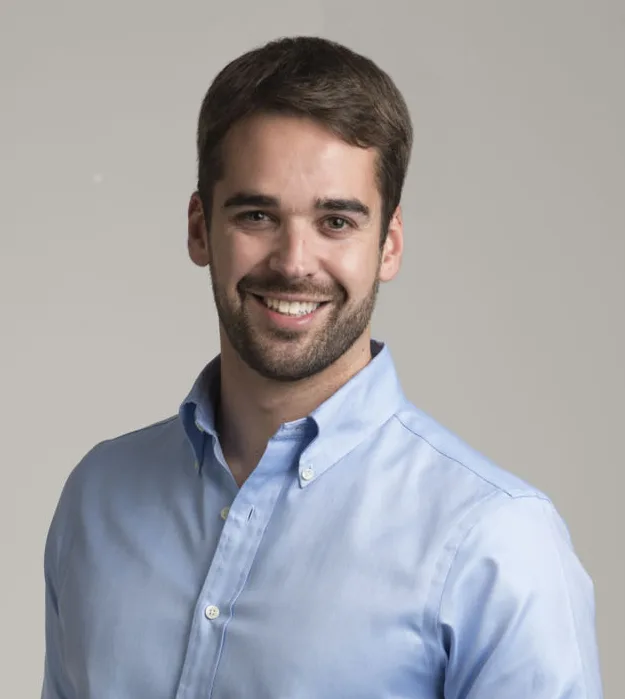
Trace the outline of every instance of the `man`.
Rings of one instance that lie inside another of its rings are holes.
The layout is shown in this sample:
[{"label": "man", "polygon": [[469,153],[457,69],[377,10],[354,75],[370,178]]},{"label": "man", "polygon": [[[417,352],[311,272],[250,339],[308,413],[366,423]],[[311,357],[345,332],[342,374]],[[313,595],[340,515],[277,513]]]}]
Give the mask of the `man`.
[{"label": "man", "polygon": [[595,637],[592,585],[572,549],[565,526],[545,495],[495,466],[409,403],[402,393],[388,348],[370,338],[370,323],[378,286],[398,273],[404,244],[400,198],[411,148],[412,127],[405,103],[391,79],[369,60],[337,44],[310,37],[274,41],[233,61],[214,79],[201,108],[198,130],[199,178],[188,210],[189,254],[195,264],[209,269],[220,323],[220,355],[204,369],[174,418],[97,445],[70,474],[54,516],[46,544],[46,653],[43,699],[596,699],[601,693]]}]

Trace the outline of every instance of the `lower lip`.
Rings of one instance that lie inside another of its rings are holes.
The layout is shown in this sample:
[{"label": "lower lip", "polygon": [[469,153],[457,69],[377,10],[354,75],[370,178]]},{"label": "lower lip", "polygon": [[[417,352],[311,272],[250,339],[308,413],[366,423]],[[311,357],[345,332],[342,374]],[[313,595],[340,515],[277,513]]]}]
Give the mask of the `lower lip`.
[{"label": "lower lip", "polygon": [[322,304],[310,313],[304,315],[294,316],[283,314],[271,309],[255,296],[251,295],[254,303],[263,311],[265,316],[275,325],[281,328],[295,330],[304,329],[316,320],[327,304]]}]

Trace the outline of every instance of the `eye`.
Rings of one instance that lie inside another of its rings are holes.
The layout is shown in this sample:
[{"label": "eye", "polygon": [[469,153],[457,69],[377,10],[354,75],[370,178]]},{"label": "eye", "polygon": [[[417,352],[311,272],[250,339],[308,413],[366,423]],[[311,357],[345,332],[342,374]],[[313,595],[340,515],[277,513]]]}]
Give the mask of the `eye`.
[{"label": "eye", "polygon": [[331,216],[326,219],[326,223],[331,230],[336,232],[340,232],[347,229],[352,227],[352,223],[343,217],[339,216]]},{"label": "eye", "polygon": [[265,221],[269,218],[263,211],[257,210],[249,210],[251,211],[246,211],[239,214],[235,217],[238,221],[252,223],[261,223]]},{"label": "eye", "polygon": [[235,225],[242,230],[255,231],[264,231],[271,228],[275,225],[275,218],[261,210],[248,210],[236,214],[232,220]]}]

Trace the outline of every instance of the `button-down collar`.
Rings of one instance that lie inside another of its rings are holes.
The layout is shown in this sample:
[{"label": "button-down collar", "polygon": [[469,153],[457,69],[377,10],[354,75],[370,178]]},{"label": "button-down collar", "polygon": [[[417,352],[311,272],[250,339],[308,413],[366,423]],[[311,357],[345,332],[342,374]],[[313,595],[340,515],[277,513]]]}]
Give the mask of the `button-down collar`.
[{"label": "button-down collar", "polygon": [[[371,345],[372,357],[371,361],[327,400],[310,413],[306,418],[283,425],[276,437],[282,432],[304,428],[311,437],[299,460],[299,476],[302,487],[312,482],[354,448],[373,431],[390,419],[400,406],[404,398],[389,350],[384,344],[373,341]],[[187,436],[194,451],[198,465],[203,463],[207,441],[206,436],[218,439],[215,417],[215,405],[220,391],[220,357],[216,356],[202,371],[180,408],[180,416]]]}]

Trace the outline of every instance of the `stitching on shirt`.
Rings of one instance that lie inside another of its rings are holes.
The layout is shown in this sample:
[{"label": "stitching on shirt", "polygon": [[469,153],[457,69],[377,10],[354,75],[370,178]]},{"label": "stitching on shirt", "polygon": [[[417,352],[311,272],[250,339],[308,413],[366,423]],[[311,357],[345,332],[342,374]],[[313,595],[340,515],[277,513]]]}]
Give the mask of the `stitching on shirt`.
[{"label": "stitching on shirt", "polygon": [[[577,620],[571,600],[567,578],[564,568],[560,552],[559,547],[555,545],[556,554],[564,585],[568,609],[574,624],[575,632],[575,646],[577,653],[577,659],[580,667],[585,697],[588,697],[588,690],[586,672],[586,667],[583,661],[582,654],[579,642],[579,637]],[[543,512],[543,519],[547,519],[547,524],[552,532],[555,540],[559,536],[551,517],[545,517]],[[547,504],[555,513],[555,507],[550,503]]]},{"label": "stitching on shirt", "polygon": [[98,443],[89,450],[71,471],[62,490],[58,506],[59,528],[57,542],[56,572],[57,576],[57,600],[59,604],[64,591],[76,534],[76,521],[70,528],[70,521],[76,519],[75,508],[80,506],[80,499],[73,490],[77,487],[80,492],[80,484],[73,486],[74,481],[82,478],[80,473],[94,454],[100,450],[102,443]]},{"label": "stitching on shirt", "polygon": [[511,492],[500,485],[492,481],[467,464],[448,454],[442,451],[433,444],[421,434],[405,423],[399,415],[395,414],[393,417],[408,431],[416,437],[420,439],[431,447],[432,449],[445,458],[456,463],[463,468],[472,473],[486,483],[490,485],[498,491],[504,493],[512,498],[533,496],[550,502],[549,498],[544,494],[530,487],[529,491]]},{"label": "stitching on shirt", "polygon": [[93,446],[79,461],[70,472],[62,489],[61,499],[66,502],[59,513],[58,533],[56,545],[58,553],[55,557],[56,581],[56,591],[57,601],[61,599],[65,586],[68,570],[68,564],[73,550],[75,535],[75,526],[70,526],[69,521],[75,518],[73,509],[76,505],[76,496],[73,492],[73,482],[81,477],[78,473],[85,468],[96,454],[100,454],[102,449],[119,441],[137,434],[168,425],[178,420],[177,414],[160,421],[112,438],[102,440]]},{"label": "stitching on shirt", "polygon": [[[459,539],[451,554],[447,571],[444,578],[436,608],[436,629],[441,628],[440,616],[444,597],[454,565],[462,547],[475,528],[482,520],[484,516],[493,515],[508,503],[531,499],[545,503],[553,509],[553,504],[548,499],[537,494],[531,493],[515,498],[504,498],[500,496],[506,492],[500,489],[492,493],[484,499],[474,504],[458,524],[458,529],[480,505],[483,509],[482,515],[476,517]],[[588,693],[585,674],[578,639],[579,634],[575,633],[575,644],[578,656],[579,665],[584,685],[584,696],[588,698]],[[567,600],[572,619],[575,620],[568,591],[568,585],[565,585]],[[559,552],[556,545],[556,552],[560,569],[564,580],[566,579]],[[549,528],[553,533],[553,525],[550,519],[548,523]],[[499,495],[498,502],[491,505],[493,499]],[[575,624],[576,632],[578,626]]]},{"label": "stitching on shirt", "polygon": [[113,443],[144,432],[148,432],[154,429],[165,426],[178,420],[179,420],[179,415],[173,415],[162,420],[136,429],[114,437],[102,440],[97,446],[98,447],[102,445]]},{"label": "stitching on shirt", "polygon": [[[502,497],[503,491],[495,490],[476,502],[454,523],[453,530],[448,538],[436,563],[430,584],[430,591],[427,598],[433,597],[435,601],[433,617],[433,631],[436,636],[440,625],[440,617],[442,602],[448,579],[454,563],[462,544],[479,521],[481,517],[476,517],[471,525],[463,532],[463,526],[475,511],[479,508],[485,508],[496,497]],[[440,566],[442,572],[442,583],[436,598],[435,584],[439,578],[436,574]],[[450,551],[447,546],[454,539],[458,534],[458,539]],[[431,670],[435,672],[434,661],[429,652]]]},{"label": "stitching on shirt", "polygon": [[[456,560],[463,545],[478,524],[487,513],[483,510],[486,510],[491,506],[491,514],[498,509],[502,507],[506,502],[510,502],[509,498],[503,499],[502,495],[506,492],[499,489],[489,494],[486,498],[475,503],[461,519],[456,529],[460,529],[470,515],[481,507],[482,511],[482,515],[474,518],[472,522],[459,538],[450,555],[447,570],[444,576],[436,606],[435,623],[435,630],[439,629],[441,625],[440,618],[444,595],[448,585],[449,578],[453,569]],[[499,496],[494,505],[490,505],[497,496]]]}]

